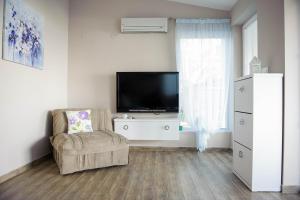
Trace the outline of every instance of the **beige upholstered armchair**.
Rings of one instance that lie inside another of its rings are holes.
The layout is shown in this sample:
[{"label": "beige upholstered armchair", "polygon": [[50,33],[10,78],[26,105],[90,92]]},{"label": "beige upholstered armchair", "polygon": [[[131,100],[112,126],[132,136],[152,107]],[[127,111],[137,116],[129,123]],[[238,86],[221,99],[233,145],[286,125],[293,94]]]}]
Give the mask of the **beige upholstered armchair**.
[{"label": "beige upholstered armchair", "polygon": [[91,109],[91,119],[94,132],[92,133],[83,133],[67,134],[68,122],[66,115],[66,110],[83,110],[81,109],[61,109],[52,111],[53,119],[53,135],[50,139],[53,149],[54,158],[59,168],[61,174],[67,174],[83,170],[119,165],[124,165],[128,164],[128,160],[129,146],[126,138],[112,131],[112,120],[110,111],[106,110]]}]

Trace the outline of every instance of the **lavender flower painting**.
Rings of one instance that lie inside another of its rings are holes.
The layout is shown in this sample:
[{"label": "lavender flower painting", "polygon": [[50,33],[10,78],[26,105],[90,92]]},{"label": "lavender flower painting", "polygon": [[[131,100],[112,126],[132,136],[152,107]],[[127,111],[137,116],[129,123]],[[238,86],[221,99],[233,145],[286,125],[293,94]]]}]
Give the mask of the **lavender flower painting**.
[{"label": "lavender flower painting", "polygon": [[42,69],[43,67],[43,46],[42,24],[41,17],[35,13],[21,0],[6,0],[5,3],[4,27],[3,44],[3,59],[14,62],[33,67],[33,68]]}]

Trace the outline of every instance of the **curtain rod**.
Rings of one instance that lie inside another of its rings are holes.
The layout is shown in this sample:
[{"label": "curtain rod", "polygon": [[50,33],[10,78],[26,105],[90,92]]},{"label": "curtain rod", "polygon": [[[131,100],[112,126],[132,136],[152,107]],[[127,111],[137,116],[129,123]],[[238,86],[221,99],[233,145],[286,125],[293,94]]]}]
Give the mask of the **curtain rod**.
[{"label": "curtain rod", "polygon": [[176,21],[178,23],[188,23],[186,24],[191,23],[191,24],[194,23],[205,23],[203,24],[208,23],[208,24],[211,23],[217,23],[215,24],[219,23],[221,24],[222,23],[231,23],[231,20],[229,19],[225,19],[223,18],[219,19],[203,18],[196,19],[194,18],[189,19],[181,18],[177,18]]}]

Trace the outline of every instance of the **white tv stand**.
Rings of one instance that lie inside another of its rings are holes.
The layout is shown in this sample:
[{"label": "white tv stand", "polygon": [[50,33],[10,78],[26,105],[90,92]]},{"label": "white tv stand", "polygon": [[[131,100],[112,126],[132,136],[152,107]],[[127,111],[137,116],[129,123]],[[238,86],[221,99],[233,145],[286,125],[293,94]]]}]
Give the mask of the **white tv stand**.
[{"label": "white tv stand", "polygon": [[131,119],[115,118],[114,121],[114,130],[115,132],[124,136],[130,140],[179,140],[179,125],[180,121],[176,118],[139,118]]}]

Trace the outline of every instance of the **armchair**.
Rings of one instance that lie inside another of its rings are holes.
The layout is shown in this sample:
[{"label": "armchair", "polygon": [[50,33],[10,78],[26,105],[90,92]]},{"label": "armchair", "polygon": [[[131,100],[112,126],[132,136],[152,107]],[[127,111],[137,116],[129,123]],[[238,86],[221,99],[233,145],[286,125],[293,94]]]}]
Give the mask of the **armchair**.
[{"label": "armchair", "polygon": [[111,112],[108,110],[91,109],[91,119],[94,132],[90,133],[83,133],[67,134],[68,123],[66,115],[66,110],[83,110],[81,109],[61,109],[52,111],[53,121],[53,135],[50,139],[53,149],[53,155],[61,174],[66,174],[89,169],[99,168],[117,165],[124,165],[128,164],[128,160],[129,146],[126,138],[113,132],[112,127],[112,121]]}]

